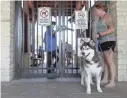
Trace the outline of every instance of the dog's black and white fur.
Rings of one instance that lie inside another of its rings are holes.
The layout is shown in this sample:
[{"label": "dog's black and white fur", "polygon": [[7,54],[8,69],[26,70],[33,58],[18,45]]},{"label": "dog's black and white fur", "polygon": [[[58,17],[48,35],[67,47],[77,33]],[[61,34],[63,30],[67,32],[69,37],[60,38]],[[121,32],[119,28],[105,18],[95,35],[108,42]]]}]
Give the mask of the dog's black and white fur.
[{"label": "dog's black and white fur", "polygon": [[81,85],[84,85],[84,79],[86,84],[87,89],[86,93],[89,94],[91,94],[91,84],[93,84],[92,79],[93,75],[95,77],[97,85],[97,91],[99,92],[103,92],[100,86],[101,77],[104,65],[103,67],[103,65],[101,61],[101,57],[98,52],[97,52],[95,48],[95,44],[94,41],[89,38],[84,38],[83,40],[82,38],[80,42],[81,46],[81,51],[82,57],[84,62],[83,65],[80,66],[81,76]]}]

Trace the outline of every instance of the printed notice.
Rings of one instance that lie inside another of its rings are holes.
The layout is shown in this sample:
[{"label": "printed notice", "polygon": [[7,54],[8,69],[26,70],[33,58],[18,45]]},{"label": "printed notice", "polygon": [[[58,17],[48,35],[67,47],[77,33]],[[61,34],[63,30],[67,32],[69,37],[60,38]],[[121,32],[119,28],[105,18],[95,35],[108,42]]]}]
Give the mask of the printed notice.
[{"label": "printed notice", "polygon": [[51,8],[49,7],[42,7],[38,8],[38,24],[43,26],[47,26],[51,25]]},{"label": "printed notice", "polygon": [[88,29],[88,16],[87,11],[75,11],[75,29]]}]

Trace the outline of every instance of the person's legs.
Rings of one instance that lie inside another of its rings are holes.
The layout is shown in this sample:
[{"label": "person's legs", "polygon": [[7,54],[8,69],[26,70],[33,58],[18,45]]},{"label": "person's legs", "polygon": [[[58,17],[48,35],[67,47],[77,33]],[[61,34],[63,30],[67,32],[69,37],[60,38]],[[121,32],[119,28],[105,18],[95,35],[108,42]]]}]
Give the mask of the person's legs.
[{"label": "person's legs", "polygon": [[[56,57],[56,51],[53,51],[52,54],[52,58],[55,58],[55,63],[53,64],[53,68],[56,68],[56,64],[58,61],[58,57]],[[56,58],[57,58],[57,59],[56,60]]]},{"label": "person's legs", "polygon": [[106,57],[107,65],[109,66],[109,70],[111,78],[109,82],[105,87],[115,87],[115,83],[116,73],[116,68],[113,58],[114,60],[114,51],[113,53],[112,49],[109,50],[104,52],[104,56]]},{"label": "person's legs", "polygon": [[108,65],[106,60],[106,56],[104,54],[104,75],[101,82],[103,84],[107,84],[108,83],[109,71]]},{"label": "person's legs", "polygon": [[67,58],[68,62],[68,65],[71,64],[71,52],[68,52],[68,56]]},{"label": "person's legs", "polygon": [[[47,52],[47,68],[51,68],[51,52]],[[51,73],[51,69],[47,69],[47,73]]]}]

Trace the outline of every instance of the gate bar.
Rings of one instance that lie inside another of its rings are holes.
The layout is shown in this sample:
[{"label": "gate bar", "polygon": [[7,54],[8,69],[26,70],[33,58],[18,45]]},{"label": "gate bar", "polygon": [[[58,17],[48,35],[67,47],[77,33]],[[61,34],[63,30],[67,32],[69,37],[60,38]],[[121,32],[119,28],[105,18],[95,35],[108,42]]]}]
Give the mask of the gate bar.
[{"label": "gate bar", "polygon": [[[48,75],[49,66],[48,68],[48,62],[47,64],[48,60],[48,52],[46,50],[46,67],[47,70],[46,71]],[[45,45],[45,46],[48,46],[49,42],[48,44],[47,33],[46,35],[47,32],[45,32],[45,36],[44,34],[46,40]],[[47,27],[46,26],[46,31],[47,31]],[[47,7],[47,5],[44,6]],[[46,47],[44,48],[46,49]],[[46,45],[46,44],[47,44],[48,45]]]},{"label": "gate bar", "polygon": [[[35,18],[34,14],[35,16],[34,7],[32,7],[32,21],[31,30],[32,36],[31,34],[32,37],[30,39],[32,43],[31,42],[30,47],[32,55],[31,61],[32,63],[31,62],[31,67],[35,66],[34,65],[34,61],[35,47]],[[32,73],[34,72],[34,69],[31,69]],[[29,73],[28,72],[28,74],[29,74]]]},{"label": "gate bar", "polygon": [[[76,58],[75,56],[76,60],[76,63],[75,61],[76,65],[76,70],[77,68],[76,73],[77,75],[78,73],[78,55],[77,57],[78,53],[78,48],[77,50],[78,46],[77,48],[78,44],[78,40],[76,39],[78,39],[78,35],[76,34],[78,34],[77,30],[75,30],[76,36],[75,35],[76,41]],[[77,0],[76,2],[76,6],[77,6],[78,2]],[[74,11],[74,13],[75,13],[75,12]]]},{"label": "gate bar", "polygon": [[[62,70],[61,61],[61,31],[59,31],[59,63],[60,75],[62,75],[61,70]],[[58,2],[58,22],[59,20],[58,25],[61,26],[61,2]]]},{"label": "gate bar", "polygon": [[[66,12],[67,17],[66,20],[67,24],[66,22],[68,28],[68,8],[67,4],[68,4],[66,0],[66,5],[67,9],[66,7],[67,13]],[[68,30],[66,31],[67,35],[66,33],[67,39],[67,44],[68,42]],[[67,75],[68,73],[68,59],[67,61]],[[68,57],[68,55],[66,55],[66,60]]]},{"label": "gate bar", "polygon": [[[38,65],[38,20],[37,22],[37,67]],[[38,12],[38,1],[37,3],[37,14]],[[38,73],[38,67],[37,69],[37,75]],[[38,18],[38,13],[37,16]],[[35,57],[36,57],[36,56],[35,55]]]},{"label": "gate bar", "polygon": [[[25,40],[27,40],[26,52],[24,53],[27,53],[28,57],[28,68],[30,68],[29,64],[30,66],[29,53],[29,32],[30,34],[29,29],[29,16],[28,3],[27,4],[27,12],[28,10],[27,15],[27,32],[24,33],[27,33],[27,36]],[[29,72],[31,71],[29,70],[28,70]]]},{"label": "gate bar", "polygon": [[[56,74],[59,74],[57,73],[58,69],[57,70],[58,66],[58,62],[57,64],[58,60],[57,58],[58,56],[57,47],[58,49],[57,44],[57,31],[55,35],[56,37]],[[55,1],[55,9],[54,7],[55,12],[54,16],[55,16],[56,28],[57,26],[57,11],[56,13],[57,9],[56,7],[57,5],[56,6],[57,1]]]},{"label": "gate bar", "polygon": [[[62,55],[63,53],[62,58],[62,63],[63,69],[62,67],[63,71],[62,69],[63,76],[65,73],[65,31],[62,31],[62,37],[61,35],[62,39]],[[65,2],[62,2],[62,11],[61,9],[62,13],[62,26],[65,26]]]},{"label": "gate bar", "polygon": [[92,38],[91,35],[92,35],[91,32],[91,1],[88,1],[89,5],[89,9],[88,7],[89,11],[89,37]]},{"label": "gate bar", "polygon": [[[72,75],[73,73],[73,66],[74,68],[73,63],[73,31],[71,31],[71,39],[72,51]],[[71,2],[71,16],[73,14],[72,9],[73,11],[72,0]],[[73,28],[73,24],[72,19],[74,18],[71,18],[71,30]]]},{"label": "gate bar", "polygon": [[42,75],[43,73],[43,66],[44,62],[43,64],[44,60],[44,56],[43,45],[43,26],[41,26],[41,34],[42,42],[41,40],[42,44],[42,48],[41,52],[42,50],[41,54],[42,52],[41,56],[42,58],[41,57],[42,65],[41,63],[42,67]]},{"label": "gate bar", "polygon": [[[50,1],[51,14],[51,26],[50,24],[51,28],[51,37],[53,34],[52,21],[52,1]],[[53,57],[52,59],[52,55],[53,53],[52,52],[54,51],[51,51],[51,60],[50,58],[51,62],[51,65],[47,65],[51,67],[50,68],[51,74],[53,69],[54,68],[52,64],[53,64],[52,61]],[[51,39],[51,43],[50,41],[51,45],[51,50],[52,48],[52,36]]]}]

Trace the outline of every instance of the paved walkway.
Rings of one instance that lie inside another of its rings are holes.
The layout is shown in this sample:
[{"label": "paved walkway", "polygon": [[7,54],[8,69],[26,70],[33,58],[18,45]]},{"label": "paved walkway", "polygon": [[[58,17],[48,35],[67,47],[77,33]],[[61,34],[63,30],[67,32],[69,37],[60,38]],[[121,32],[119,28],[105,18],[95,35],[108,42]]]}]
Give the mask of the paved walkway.
[{"label": "paved walkway", "polygon": [[98,93],[96,90],[95,86],[92,86],[92,94],[90,95],[85,94],[85,87],[84,87],[80,85],[80,80],[78,79],[62,79],[64,80],[58,79],[54,80],[40,79],[22,79],[20,80],[14,80],[8,83],[2,83],[2,98],[127,98],[127,82],[119,82],[117,83],[117,87],[115,88],[110,89],[104,88],[103,89],[104,92],[102,93]]}]

